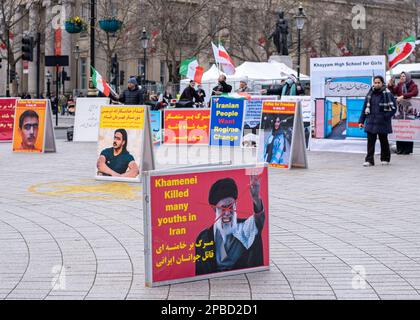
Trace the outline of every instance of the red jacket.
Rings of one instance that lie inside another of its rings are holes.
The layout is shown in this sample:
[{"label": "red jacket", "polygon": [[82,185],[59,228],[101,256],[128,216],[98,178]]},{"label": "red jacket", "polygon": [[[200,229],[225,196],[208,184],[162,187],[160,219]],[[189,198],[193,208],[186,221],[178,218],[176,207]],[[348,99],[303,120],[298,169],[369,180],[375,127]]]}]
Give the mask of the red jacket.
[{"label": "red jacket", "polygon": [[403,94],[403,85],[402,83],[398,83],[395,87],[389,86],[388,85],[388,89],[397,97],[404,96],[405,99],[409,99],[418,96],[418,87],[413,80],[411,80],[408,85],[407,88],[407,93],[405,94]]}]

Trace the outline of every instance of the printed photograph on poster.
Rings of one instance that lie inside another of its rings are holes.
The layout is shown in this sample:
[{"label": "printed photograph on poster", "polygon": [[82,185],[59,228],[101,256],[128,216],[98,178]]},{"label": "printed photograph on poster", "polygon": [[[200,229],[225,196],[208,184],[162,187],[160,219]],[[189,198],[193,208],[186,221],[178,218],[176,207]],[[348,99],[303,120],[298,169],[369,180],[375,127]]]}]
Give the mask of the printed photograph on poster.
[{"label": "printed photograph on poster", "polygon": [[150,179],[151,215],[151,274],[153,283],[191,279],[195,277],[204,277],[220,276],[229,272],[246,272],[251,269],[269,266],[269,235],[268,171],[266,167],[249,169],[223,169],[213,168],[213,171],[158,175],[152,175]]},{"label": "printed photograph on poster", "polygon": [[96,174],[97,178],[109,177],[117,180],[120,178],[129,179],[138,182],[141,175],[142,151],[144,136],[145,107],[132,107],[128,106],[122,107],[116,107],[106,106],[101,108],[100,119],[100,125],[98,143],[98,152],[96,168]]},{"label": "printed photograph on poster", "polygon": [[150,111],[150,119],[152,135],[152,140],[154,145],[157,146],[161,145],[162,141],[162,111]]},{"label": "printed photograph on poster", "polygon": [[310,139],[312,138],[315,125],[315,110],[316,109],[312,110],[312,102],[310,96],[283,96],[280,101],[289,102],[300,102],[302,107],[303,120],[304,124],[305,138],[306,147],[309,148],[310,143]]},{"label": "printed photograph on poster", "polygon": [[15,111],[15,107],[17,98],[0,98],[0,142],[8,142],[13,140],[13,131]]},{"label": "printed photograph on poster", "polygon": [[13,138],[13,152],[32,153],[43,153],[44,151],[45,130],[47,106],[47,100],[18,100],[16,104]]},{"label": "printed photograph on poster", "polygon": [[244,127],[243,132],[243,136],[241,145],[245,148],[256,148],[259,142],[258,135],[260,129],[260,125],[262,109],[263,101],[277,100],[277,96],[251,96],[247,103],[245,114]]},{"label": "printed photograph on poster", "polygon": [[211,101],[211,113],[210,132],[211,136],[210,141],[210,146],[221,146],[240,147],[241,145],[242,136],[245,112],[247,101],[246,99],[240,99],[228,97],[213,97]]},{"label": "printed photograph on poster", "polygon": [[393,130],[393,134],[390,135],[390,140],[402,141],[411,142],[420,142],[420,98],[415,97],[407,100],[402,100],[398,105],[398,110],[395,116],[392,121]]},{"label": "printed photograph on poster", "polygon": [[210,123],[210,109],[168,109],[164,111],[164,143],[168,145],[186,144],[193,145],[209,145]]},{"label": "printed photograph on poster", "polygon": [[291,150],[296,108],[296,103],[292,102],[282,102],[270,101],[265,103],[264,101],[261,125],[260,140],[258,155],[258,161],[267,163],[272,167],[289,168],[291,156]]}]

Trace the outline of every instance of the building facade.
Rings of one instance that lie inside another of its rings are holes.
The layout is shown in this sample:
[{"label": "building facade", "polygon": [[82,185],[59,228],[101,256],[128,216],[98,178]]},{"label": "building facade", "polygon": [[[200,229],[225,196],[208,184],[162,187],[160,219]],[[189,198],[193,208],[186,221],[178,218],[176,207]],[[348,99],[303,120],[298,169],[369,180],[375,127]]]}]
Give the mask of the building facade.
[{"label": "building facade", "polygon": [[[180,61],[191,56],[198,57],[200,64],[207,68],[214,62],[210,42],[222,41],[238,65],[244,61],[267,61],[275,49],[269,34],[274,30],[278,11],[283,10],[289,23],[289,41],[290,53],[296,65],[297,59],[297,30],[294,19],[298,9],[295,1],[283,0],[273,1],[269,6],[259,1],[214,1],[211,6],[204,6],[201,0],[188,1],[184,0],[127,1],[97,0],[96,30],[95,35],[96,68],[107,80],[113,80],[116,74],[111,74],[111,61],[116,55],[119,65],[117,85],[124,86],[130,76],[139,76],[163,85],[179,81],[178,70]],[[45,67],[45,57],[59,54],[69,57],[69,66],[64,67],[68,78],[63,81],[60,67],[59,93],[87,93],[90,73],[90,40],[89,29],[77,34],[69,34],[64,27],[64,21],[70,17],[79,16],[89,25],[91,1],[55,0],[27,1],[14,7],[13,20],[2,23],[2,42],[9,26],[11,52],[1,48],[2,66],[0,70],[0,95],[5,95],[7,87],[7,55],[16,74],[14,81],[8,85],[12,96],[27,93],[35,95],[39,78],[40,93],[46,95],[48,90],[55,95],[57,84],[55,67]],[[309,61],[311,57],[350,55],[370,55],[385,54],[390,43],[395,43],[410,35],[418,35],[418,0],[387,1],[383,0],[361,1],[301,1],[308,19],[302,32],[301,73],[309,74]],[[20,59],[23,36],[28,35],[36,38],[40,34],[40,75],[37,75],[37,55],[34,49],[34,62],[25,62]],[[98,22],[109,17],[120,19],[124,26],[116,33],[107,33],[100,28]],[[146,50],[141,47],[140,38],[145,27],[150,41]]]}]

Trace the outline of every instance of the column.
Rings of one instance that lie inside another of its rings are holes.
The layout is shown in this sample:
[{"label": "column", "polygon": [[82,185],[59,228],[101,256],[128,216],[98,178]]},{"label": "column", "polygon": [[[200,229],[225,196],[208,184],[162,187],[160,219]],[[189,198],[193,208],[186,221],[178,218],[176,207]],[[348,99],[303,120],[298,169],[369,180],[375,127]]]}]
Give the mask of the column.
[{"label": "column", "polygon": [[[36,94],[37,84],[37,53],[36,46],[34,46],[33,61],[29,63],[28,86],[28,92],[33,98]],[[40,23],[39,11],[39,7],[37,3],[35,3],[30,7],[29,14],[29,35],[33,37],[36,42],[37,32],[42,30],[38,30]]]},{"label": "column", "polygon": [[[48,0],[44,0],[42,5],[46,8],[45,21],[46,25],[45,34],[45,41],[44,45],[45,49],[45,56],[50,56],[55,55],[54,40],[54,31],[53,27],[52,20],[54,16],[52,9],[52,1]],[[47,79],[46,75],[48,71],[54,78],[55,72],[55,68],[51,67],[45,67],[44,74],[44,97],[47,93]],[[54,91],[53,78],[50,79],[51,85],[50,89],[52,93]]]},{"label": "column", "polygon": [[[73,57],[72,50],[73,46],[72,45],[72,35],[67,32],[63,29],[62,38],[62,55],[65,56],[69,56],[69,66],[64,68],[67,72],[67,75],[71,77],[72,82],[66,82],[65,84],[65,88],[66,92],[72,92],[73,87],[72,84],[73,80],[72,71],[72,55]],[[63,0],[63,6],[65,10],[66,15],[66,19],[70,18],[72,15],[73,11],[74,1],[72,0]]]}]

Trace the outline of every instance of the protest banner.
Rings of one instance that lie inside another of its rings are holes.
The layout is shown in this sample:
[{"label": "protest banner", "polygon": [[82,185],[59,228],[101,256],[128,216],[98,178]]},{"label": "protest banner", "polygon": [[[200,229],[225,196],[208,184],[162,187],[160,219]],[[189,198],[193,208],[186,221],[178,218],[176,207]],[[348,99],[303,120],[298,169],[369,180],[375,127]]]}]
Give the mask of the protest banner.
[{"label": "protest banner", "polygon": [[315,126],[315,110],[312,110],[313,105],[310,96],[282,96],[281,101],[286,102],[300,102],[301,107],[304,126],[306,147],[309,149],[311,137],[312,137],[312,131]]},{"label": "protest banner", "polygon": [[268,163],[270,167],[283,168],[291,168],[295,167],[304,168],[308,168],[305,141],[305,137],[300,102],[265,101],[263,104],[260,139],[258,150],[258,161]]},{"label": "protest banner", "polygon": [[14,122],[13,139],[13,152],[24,153],[35,153],[56,152],[55,135],[52,120],[52,112],[50,102],[50,100],[38,100],[18,100],[16,103]]},{"label": "protest banner", "polygon": [[227,97],[212,97],[211,102],[210,139],[210,146],[221,146],[240,147],[241,145],[242,136],[245,112],[247,101],[246,99],[239,99]]},{"label": "protest banner", "polygon": [[209,145],[210,113],[210,109],[166,109],[164,112],[164,143],[168,145],[188,144],[189,145]]},{"label": "protest banner", "polygon": [[145,256],[146,286],[155,286],[220,277],[269,269],[269,215],[268,170],[266,166],[213,166],[203,168],[195,167],[162,171],[153,171],[145,173],[143,188],[145,217],[144,223],[145,235]]},{"label": "protest banner", "polygon": [[155,168],[148,107],[144,106],[102,106],[100,113],[100,118],[96,172],[96,179],[101,180],[105,180],[127,182],[141,182],[142,171],[151,170]]},{"label": "protest banner", "polygon": [[9,142],[13,140],[13,129],[15,110],[15,105],[18,98],[0,98],[0,142]]},{"label": "protest banner", "polygon": [[[373,84],[373,78],[376,76],[381,76],[385,78],[386,68],[386,56],[346,56],[341,57],[311,58],[311,97],[313,109],[316,111],[316,126],[314,130],[316,139],[327,139],[339,141],[345,146],[347,141],[357,139],[361,143],[365,142],[360,140],[363,136],[355,125],[355,121],[357,113],[362,112],[362,106],[357,100],[365,98]],[[323,145],[322,151],[326,145],[336,146],[334,142],[329,144],[327,140],[322,144],[311,140],[311,150],[316,150],[315,145]],[[348,152],[352,152],[354,148],[353,143],[348,143]],[[324,107],[320,106],[322,100],[324,103]],[[318,113],[323,111],[323,115]]]},{"label": "protest banner", "polygon": [[246,108],[245,115],[243,133],[242,141],[241,146],[245,148],[250,148],[248,147],[256,148],[258,145],[258,136],[260,128],[260,124],[261,118],[263,101],[270,101],[277,100],[277,96],[251,96],[248,100]]},{"label": "protest banner", "polygon": [[402,100],[398,107],[398,111],[392,121],[393,130],[393,134],[390,135],[389,139],[393,141],[420,142],[420,98],[415,97],[410,99]]},{"label": "protest banner", "polygon": [[150,111],[150,121],[152,136],[153,145],[158,146],[160,146],[162,142],[162,112],[160,111]]},{"label": "protest banner", "polygon": [[74,135],[73,142],[97,142],[99,126],[100,110],[101,107],[110,104],[110,98],[77,98],[76,103],[76,109],[74,125]]}]

